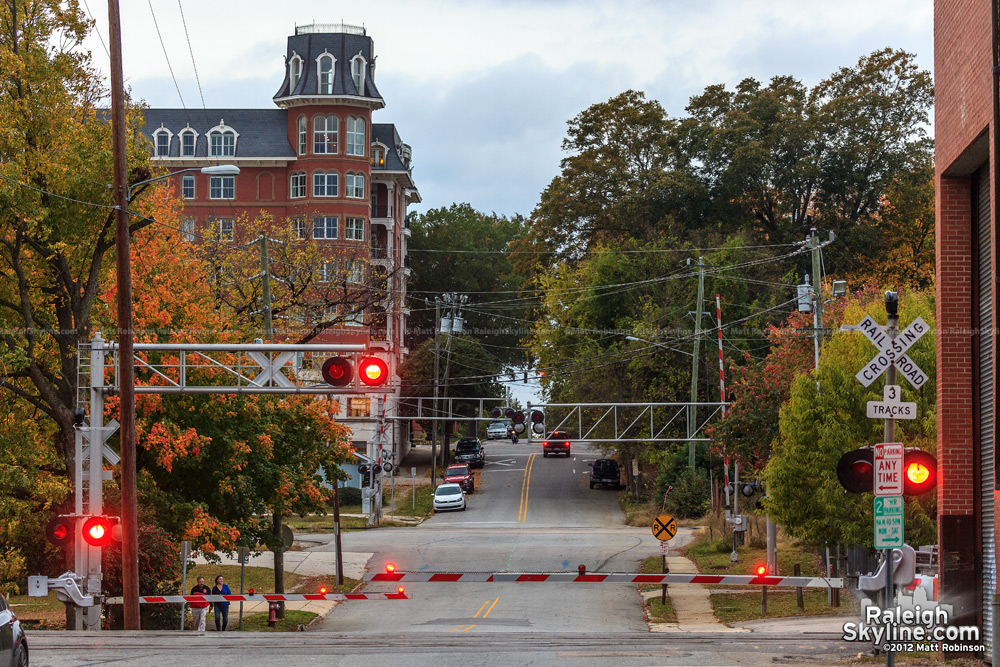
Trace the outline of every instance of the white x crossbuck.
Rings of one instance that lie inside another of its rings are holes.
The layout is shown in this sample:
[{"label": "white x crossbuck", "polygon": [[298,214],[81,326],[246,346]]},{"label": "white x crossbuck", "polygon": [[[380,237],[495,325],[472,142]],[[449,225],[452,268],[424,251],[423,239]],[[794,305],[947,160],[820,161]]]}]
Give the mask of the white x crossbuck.
[{"label": "white x crossbuck", "polygon": [[918,390],[928,381],[928,376],[906,355],[906,351],[930,329],[927,324],[920,316],[892,340],[871,316],[866,316],[857,326],[880,352],[856,374],[856,378],[866,387],[871,384],[892,365]]}]

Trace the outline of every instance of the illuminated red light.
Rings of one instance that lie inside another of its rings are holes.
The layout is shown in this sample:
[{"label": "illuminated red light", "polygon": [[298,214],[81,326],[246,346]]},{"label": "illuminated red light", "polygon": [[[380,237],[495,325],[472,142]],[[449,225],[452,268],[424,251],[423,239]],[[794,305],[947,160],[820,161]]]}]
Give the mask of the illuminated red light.
[{"label": "illuminated red light", "polygon": [[392,563],[387,563],[385,567],[387,573],[391,574],[395,572],[395,565]]},{"label": "illuminated red light", "polygon": [[403,586],[399,586],[397,590],[399,594],[404,594],[405,590]]},{"label": "illuminated red light", "polygon": [[388,368],[386,363],[381,359],[374,357],[368,357],[361,360],[359,377],[364,384],[370,386],[377,386],[385,383],[388,377]]},{"label": "illuminated red light", "polygon": [[762,576],[765,575],[767,570],[766,565],[758,565],[756,568],[756,572],[758,576]]},{"label": "illuminated red light", "polygon": [[323,586],[319,588],[319,593],[323,595],[325,595],[327,592],[327,587]]}]

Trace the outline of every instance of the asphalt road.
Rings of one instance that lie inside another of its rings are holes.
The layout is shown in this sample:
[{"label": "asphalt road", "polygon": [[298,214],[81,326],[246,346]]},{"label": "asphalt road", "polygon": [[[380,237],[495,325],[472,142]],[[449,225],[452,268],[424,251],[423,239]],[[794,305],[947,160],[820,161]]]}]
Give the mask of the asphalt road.
[{"label": "asphalt road", "polygon": [[[581,563],[590,571],[636,571],[643,557],[659,554],[659,546],[649,529],[625,527],[615,490],[589,489],[589,461],[601,456],[597,450],[575,443],[570,457],[543,457],[539,444],[512,444],[506,441],[487,441],[487,461],[475,494],[468,497],[468,511],[436,514],[418,527],[344,533],[344,550],[373,552],[370,569],[379,571],[388,561],[405,571],[575,571]],[[340,605],[317,630],[341,633],[384,634],[388,632],[503,633],[646,632],[638,594],[632,586],[544,584],[407,583],[407,601]],[[370,583],[366,591],[394,591],[391,584]],[[304,536],[301,540],[330,540],[330,536]],[[333,549],[332,542],[317,549]]]}]

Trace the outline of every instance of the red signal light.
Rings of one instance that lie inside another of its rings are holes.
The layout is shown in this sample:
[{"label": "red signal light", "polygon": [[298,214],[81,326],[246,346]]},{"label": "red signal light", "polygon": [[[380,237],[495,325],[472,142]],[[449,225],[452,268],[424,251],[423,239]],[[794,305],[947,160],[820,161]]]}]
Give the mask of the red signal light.
[{"label": "red signal light", "polygon": [[760,564],[755,567],[755,571],[758,576],[764,576],[767,572],[767,568],[765,564]]},{"label": "red signal light", "polygon": [[396,568],[394,564],[392,563],[386,563],[385,568],[387,573],[390,574],[394,573]]},{"label": "red signal light", "polygon": [[254,588],[249,588],[248,591],[248,595],[253,596],[255,591],[254,592]]},{"label": "red signal light", "polygon": [[397,589],[398,593],[400,594],[404,594],[405,590],[403,586],[399,586]]},{"label": "red signal light", "polygon": [[348,359],[340,357],[331,357],[325,361],[322,367],[322,374],[324,381],[333,386],[347,386],[353,379],[353,367],[351,363]]},{"label": "red signal light", "polygon": [[388,378],[388,368],[386,362],[376,357],[367,357],[362,359],[359,365],[359,376],[363,384],[370,386],[378,386],[384,384]]},{"label": "red signal light", "polygon": [[871,448],[860,448],[844,453],[838,461],[836,472],[838,479],[846,491],[853,493],[872,493],[874,489],[874,454]]},{"label": "red signal light", "polygon": [[58,516],[50,520],[46,528],[46,534],[49,541],[56,546],[62,546],[66,544],[71,540],[72,536],[73,519],[68,517]]},{"label": "red signal light", "polygon": [[108,545],[114,538],[113,529],[118,520],[108,517],[98,516],[94,516],[85,521],[82,528],[82,537],[87,544],[97,547],[102,547]]},{"label": "red signal light", "polygon": [[319,589],[319,593],[323,595],[325,595],[327,592],[327,587],[323,586],[322,585]]},{"label": "red signal light", "polygon": [[904,495],[920,495],[928,492],[935,488],[937,480],[937,473],[936,458],[932,455],[921,450],[913,450],[904,453],[903,467],[904,471],[903,477]]}]

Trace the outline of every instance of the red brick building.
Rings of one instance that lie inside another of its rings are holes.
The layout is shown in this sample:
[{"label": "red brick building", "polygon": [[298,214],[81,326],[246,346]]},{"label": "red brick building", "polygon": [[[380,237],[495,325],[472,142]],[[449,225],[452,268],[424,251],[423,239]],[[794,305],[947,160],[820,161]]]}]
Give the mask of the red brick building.
[{"label": "red brick building", "polygon": [[[197,243],[203,231],[212,227],[222,240],[242,240],[239,225],[242,214],[251,220],[265,211],[279,224],[290,224],[296,237],[315,239],[327,260],[313,270],[338,275],[358,287],[373,286],[386,296],[361,309],[342,304],[335,312],[305,312],[314,322],[333,321],[318,340],[365,343],[389,364],[391,385],[399,387],[397,370],[405,354],[407,254],[407,205],[421,201],[411,175],[411,150],[391,124],[372,123],[373,112],[386,106],[375,82],[374,42],[360,26],[312,24],[298,27],[288,39],[284,79],[273,99],[273,109],[147,109],[144,132],[153,145],[153,161],[173,170],[231,163],[241,168],[238,176],[187,173],[176,177],[184,205],[184,234]],[[375,417],[376,405],[363,396],[341,400],[344,419]],[[355,439],[359,444],[372,438],[372,422],[354,422]],[[401,435],[395,439],[403,448],[408,440]]]},{"label": "red brick building", "polygon": [[997,585],[996,536],[996,345],[997,260],[996,247],[998,93],[995,54],[998,41],[995,14],[998,0],[935,0],[935,66],[937,341],[938,511],[941,595],[944,602],[956,606],[954,624],[980,624],[989,654],[995,622],[993,600]]}]

